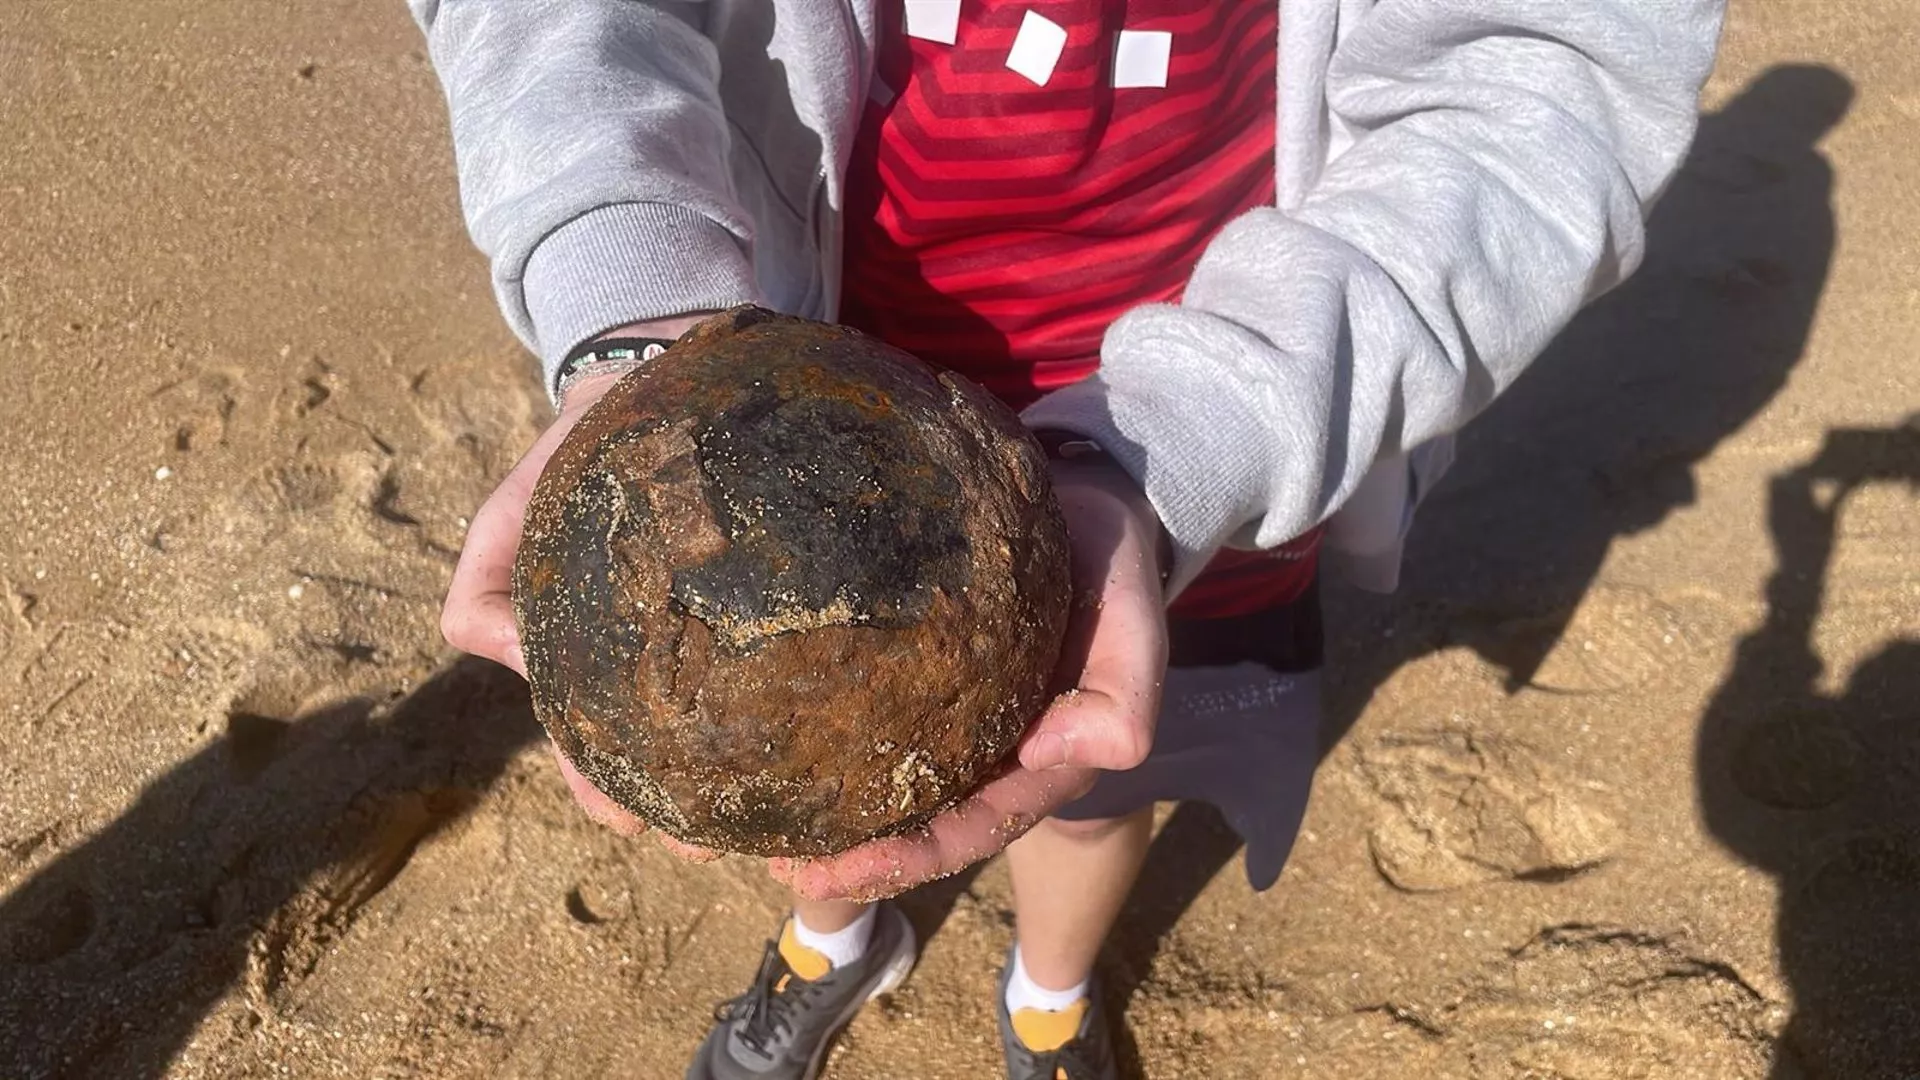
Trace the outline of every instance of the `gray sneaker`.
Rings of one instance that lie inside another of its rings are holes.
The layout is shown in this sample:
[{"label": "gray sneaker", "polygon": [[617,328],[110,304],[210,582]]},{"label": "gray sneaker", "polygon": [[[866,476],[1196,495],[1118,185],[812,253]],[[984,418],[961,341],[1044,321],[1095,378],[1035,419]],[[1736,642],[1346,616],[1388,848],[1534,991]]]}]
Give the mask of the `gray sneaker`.
[{"label": "gray sneaker", "polygon": [[[911,925],[894,905],[880,905],[869,946],[859,961],[839,970],[828,970],[822,957],[793,941],[790,928],[783,928],[781,941],[768,943],[751,990],[715,1009],[716,1026],[707,1034],[686,1074],[687,1080],[815,1080],[834,1036],[847,1025],[865,1003],[896,988],[904,981],[917,959],[917,945]],[[812,979],[802,977],[801,970],[822,972]]]},{"label": "gray sneaker", "polygon": [[1108,1025],[1096,980],[1086,1002],[1058,1014],[1023,1009],[1018,1017],[1010,1015],[1005,1003],[1007,983],[1014,968],[1010,952],[999,983],[996,1011],[1008,1080],[1119,1080]]}]

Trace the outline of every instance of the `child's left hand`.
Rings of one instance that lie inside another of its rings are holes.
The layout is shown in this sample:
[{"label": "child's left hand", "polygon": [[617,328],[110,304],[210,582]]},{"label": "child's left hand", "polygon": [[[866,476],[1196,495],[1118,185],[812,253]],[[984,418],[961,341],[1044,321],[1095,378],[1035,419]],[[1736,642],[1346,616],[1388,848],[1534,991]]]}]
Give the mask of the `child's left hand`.
[{"label": "child's left hand", "polygon": [[995,854],[1058,809],[1090,789],[1099,770],[1126,770],[1141,764],[1151,747],[1167,658],[1159,520],[1133,480],[1114,464],[1066,462],[1055,465],[1054,483],[1070,533],[1076,599],[1062,663],[1063,682],[1076,688],[1057,698],[1022,740],[1015,766],[915,832],[867,843],[838,855],[814,860],[770,859],[773,875],[807,898],[879,899],[960,871]]}]

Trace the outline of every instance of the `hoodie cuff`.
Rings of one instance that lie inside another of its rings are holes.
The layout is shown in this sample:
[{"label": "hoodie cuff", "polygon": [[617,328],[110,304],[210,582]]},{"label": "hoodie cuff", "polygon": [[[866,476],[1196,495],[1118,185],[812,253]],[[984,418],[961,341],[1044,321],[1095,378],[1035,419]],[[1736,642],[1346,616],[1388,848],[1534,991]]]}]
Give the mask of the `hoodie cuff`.
[{"label": "hoodie cuff", "polygon": [[622,324],[707,310],[718,310],[761,299],[750,260],[740,241],[729,231],[695,211],[659,203],[623,203],[596,209],[549,233],[530,255],[521,284],[550,393],[557,369],[569,351],[582,342]]},{"label": "hoodie cuff", "polygon": [[1209,461],[1207,451],[1181,436],[1191,418],[1182,416],[1177,395],[1153,395],[1161,400],[1136,400],[1097,375],[1049,394],[1024,411],[1021,418],[1031,429],[1067,432],[1095,442],[1139,483],[1159,518],[1172,547],[1173,563],[1166,587],[1169,603],[1202,572],[1236,528],[1232,508],[1245,500],[1239,494],[1252,486],[1231,463]]}]

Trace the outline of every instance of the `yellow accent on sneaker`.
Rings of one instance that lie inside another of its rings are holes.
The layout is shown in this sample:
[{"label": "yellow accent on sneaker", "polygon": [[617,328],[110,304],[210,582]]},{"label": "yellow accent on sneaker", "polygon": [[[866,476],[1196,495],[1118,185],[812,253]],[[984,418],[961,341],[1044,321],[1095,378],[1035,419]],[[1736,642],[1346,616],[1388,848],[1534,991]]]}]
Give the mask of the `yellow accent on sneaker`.
[{"label": "yellow accent on sneaker", "polygon": [[789,918],[783,927],[778,946],[780,954],[796,976],[803,980],[812,981],[822,977],[831,971],[832,964],[826,955],[799,942],[794,932],[793,920]]},{"label": "yellow accent on sneaker", "polygon": [[1053,1011],[1024,1008],[1012,1014],[1010,1022],[1016,1037],[1027,1050],[1034,1053],[1046,1053],[1059,1049],[1078,1035],[1082,1022],[1090,1006],[1089,1001],[1082,999],[1063,1010]]}]

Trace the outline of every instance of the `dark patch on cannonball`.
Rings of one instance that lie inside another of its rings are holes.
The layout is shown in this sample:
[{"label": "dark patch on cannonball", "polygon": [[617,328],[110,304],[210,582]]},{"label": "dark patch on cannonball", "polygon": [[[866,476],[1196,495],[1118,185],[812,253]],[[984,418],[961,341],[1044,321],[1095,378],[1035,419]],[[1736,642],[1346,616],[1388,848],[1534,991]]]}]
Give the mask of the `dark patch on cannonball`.
[{"label": "dark patch on cannonball", "polygon": [[532,495],[514,575],[514,599],[536,712],[561,751],[602,791],[649,823],[690,844],[763,855],[822,855],[917,825],[962,797],[994,772],[1044,703],[1065,630],[1070,595],[1065,532],[1039,449],[1009,409],[973,385],[848,329],[743,307],[707,320],[655,361],[616,383],[561,442]]},{"label": "dark patch on cannonball", "polygon": [[970,542],[962,529],[961,486],[949,472],[931,467],[921,434],[897,421],[899,402],[938,389],[920,373],[896,364],[878,370],[866,386],[835,386],[830,394],[796,394],[773,378],[753,382],[739,399],[699,428],[695,437],[714,519],[732,542],[726,550],[701,564],[675,570],[672,595],[703,621],[752,625],[829,612],[864,626],[899,627],[925,617],[931,588],[959,591],[968,584]]}]

